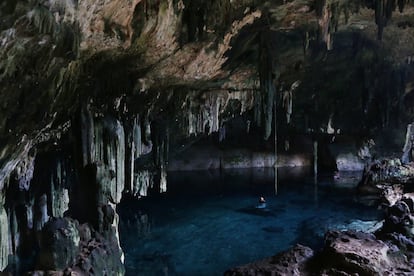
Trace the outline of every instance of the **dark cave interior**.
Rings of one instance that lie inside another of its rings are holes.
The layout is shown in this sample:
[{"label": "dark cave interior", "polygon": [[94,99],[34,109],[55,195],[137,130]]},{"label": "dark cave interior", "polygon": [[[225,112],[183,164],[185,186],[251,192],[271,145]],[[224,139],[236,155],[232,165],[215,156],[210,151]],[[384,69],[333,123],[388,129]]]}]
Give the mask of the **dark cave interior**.
[{"label": "dark cave interior", "polygon": [[[332,192],[326,186],[326,178],[336,185],[341,177],[353,185],[345,191],[340,189],[328,194],[331,198],[347,192],[385,210],[382,226],[369,233],[348,229],[323,229],[325,246],[314,251],[302,245],[275,248],[272,254],[241,259],[237,265],[257,261],[253,264],[220,270],[227,275],[246,275],[253,266],[257,276],[262,272],[283,275],[305,275],[311,273],[328,275],[375,274],[413,272],[414,199],[410,193],[414,177],[413,155],[414,131],[411,124],[414,118],[414,7],[409,0],[209,0],[116,0],[112,1],[74,0],[5,0],[0,3],[0,204],[0,271],[14,275],[48,275],[55,272],[64,275],[128,275],[128,252],[124,252],[126,221],[118,209],[125,205],[158,202],[162,208],[177,192],[169,189],[169,182],[180,183],[179,174],[193,173],[203,179],[206,172],[223,177],[233,170],[271,170],[274,174],[265,182],[272,187],[280,178],[282,192],[295,177],[283,172],[293,168],[304,169],[322,185],[317,195]],[[264,225],[266,235],[279,234],[281,228]],[[238,194],[237,185],[225,188],[225,196]],[[306,194],[306,187],[296,183],[294,195]],[[133,272],[151,275],[157,274],[144,264],[143,270]],[[200,189],[208,194],[209,189],[198,185],[195,176],[189,183]],[[344,202],[338,201],[323,208],[334,210]],[[323,257],[333,261],[331,266],[320,265]],[[124,213],[134,216],[133,223],[139,224],[144,217]],[[244,204],[247,199],[228,198],[238,204]],[[189,195],[178,200],[190,204]],[[174,270],[160,275],[180,275]],[[211,182],[225,183],[212,177]],[[249,177],[237,176],[238,181]]]}]

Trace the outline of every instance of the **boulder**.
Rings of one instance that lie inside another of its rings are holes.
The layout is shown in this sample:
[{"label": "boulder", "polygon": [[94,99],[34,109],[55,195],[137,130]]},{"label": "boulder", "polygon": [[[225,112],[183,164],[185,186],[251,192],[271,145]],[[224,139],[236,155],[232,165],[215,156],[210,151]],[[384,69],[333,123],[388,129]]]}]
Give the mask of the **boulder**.
[{"label": "boulder", "polygon": [[324,254],[325,258],[323,257],[325,270],[328,271],[334,268],[347,273],[358,273],[358,275],[384,275],[385,273],[393,270],[393,264],[388,255],[389,247],[383,242],[376,239],[374,235],[361,232],[347,231],[343,232],[337,231],[329,231],[326,235]]},{"label": "boulder", "polygon": [[279,254],[259,261],[235,268],[228,270],[223,274],[227,276],[246,275],[256,276],[254,275],[308,275],[306,268],[306,263],[314,254],[313,250],[308,247],[299,244],[285,252]]},{"label": "boulder", "polygon": [[400,200],[403,198],[404,191],[403,190],[403,186],[399,184],[390,185],[385,184],[383,185],[377,185],[378,188],[382,190],[383,203],[384,202],[389,206],[391,206],[395,204]]},{"label": "boulder", "polygon": [[75,261],[76,257],[79,253],[80,247],[80,238],[78,228],[78,221],[68,218],[53,218],[47,222],[43,229],[42,229],[40,241],[40,249],[39,258],[37,264],[38,269],[51,270],[61,270],[72,265]]},{"label": "boulder", "polygon": [[377,233],[381,237],[390,233],[397,233],[402,234],[408,237],[414,237],[414,218],[410,210],[410,207],[403,201],[398,201],[393,205],[387,208],[386,215],[382,229]]},{"label": "boulder", "polygon": [[108,235],[105,237],[100,234],[89,224],[80,224],[76,221],[69,218],[59,218],[50,220],[45,226],[41,234],[41,246],[36,271],[28,272],[32,275],[125,275],[125,269],[121,260],[123,254],[119,247],[117,239],[114,235]]}]

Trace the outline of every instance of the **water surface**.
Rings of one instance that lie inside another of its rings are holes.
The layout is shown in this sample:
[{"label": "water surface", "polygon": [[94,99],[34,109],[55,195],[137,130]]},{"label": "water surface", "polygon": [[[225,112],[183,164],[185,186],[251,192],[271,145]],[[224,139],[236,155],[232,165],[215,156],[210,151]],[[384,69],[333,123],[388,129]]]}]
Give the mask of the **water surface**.
[{"label": "water surface", "polygon": [[[293,169],[279,169],[278,195],[275,195],[273,175],[273,169],[248,169],[242,170],[186,172],[169,173],[169,191],[165,194],[132,201],[126,200],[119,205],[121,243],[126,256],[126,275],[222,275],[226,269],[276,254],[298,243],[310,246],[316,250],[322,245],[324,232],[328,229],[342,229],[361,226],[363,221],[378,219],[378,212],[375,208],[365,206],[357,202],[353,188],[360,177],[360,173],[343,175],[341,179],[335,180],[329,175],[319,177],[316,186],[313,177],[308,174],[307,170]],[[265,210],[254,209],[261,194],[266,198],[267,206]]]}]

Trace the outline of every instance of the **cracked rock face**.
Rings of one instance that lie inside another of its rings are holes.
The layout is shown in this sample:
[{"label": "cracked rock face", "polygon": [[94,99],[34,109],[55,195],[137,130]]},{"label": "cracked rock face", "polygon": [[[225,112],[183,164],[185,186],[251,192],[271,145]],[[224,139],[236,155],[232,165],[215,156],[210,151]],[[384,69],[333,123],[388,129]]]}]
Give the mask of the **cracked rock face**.
[{"label": "cracked rock face", "polygon": [[[95,265],[104,268],[103,256],[109,252],[120,260],[122,255],[118,239],[116,205],[125,193],[138,197],[147,195],[150,190],[166,192],[169,152],[204,135],[219,135],[219,141],[225,140],[226,122],[242,115],[248,128],[259,133],[258,137],[269,139],[275,132],[275,124],[285,138],[291,133],[326,135],[353,134],[362,130],[370,137],[383,129],[414,119],[413,101],[412,34],[412,5],[406,1],[364,1],[320,0],[268,1],[238,0],[233,1],[143,0],[44,0],[34,1],[4,0],[0,5],[0,195],[0,270],[7,269],[9,259],[33,256],[29,270],[63,269],[67,267],[87,271]],[[71,252],[56,259],[51,248],[39,251],[39,231],[45,231],[51,221],[63,223],[58,236],[66,241]],[[112,259],[107,265],[119,274],[123,273],[122,263]],[[79,244],[70,243],[77,232],[81,236]],[[103,245],[108,245],[111,250],[105,252]],[[355,131],[355,121],[362,122]]]}]

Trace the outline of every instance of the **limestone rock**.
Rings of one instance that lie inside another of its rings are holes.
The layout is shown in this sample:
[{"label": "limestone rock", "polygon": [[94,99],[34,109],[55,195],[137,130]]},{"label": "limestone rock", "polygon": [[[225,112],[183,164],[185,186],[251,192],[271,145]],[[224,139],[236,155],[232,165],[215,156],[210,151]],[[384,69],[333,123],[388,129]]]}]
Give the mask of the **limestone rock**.
[{"label": "limestone rock", "polygon": [[225,272],[224,275],[228,276],[245,275],[257,276],[262,275],[293,275],[297,276],[302,275],[309,275],[306,269],[306,264],[308,260],[312,257],[314,253],[312,249],[301,245],[297,245],[285,252],[279,254],[272,257],[268,258],[249,264],[232,269]]},{"label": "limestone rock", "polygon": [[395,204],[403,198],[403,186],[399,184],[389,185],[386,184],[382,185],[377,185],[378,188],[382,190],[382,196],[385,200],[387,205],[389,206],[393,206]]},{"label": "limestone rock", "polygon": [[388,245],[384,242],[376,239],[374,235],[361,232],[337,232],[333,231],[327,233],[326,238],[325,252],[324,259],[326,256],[326,266],[330,269],[334,268],[349,274],[356,273],[360,275],[394,275],[414,270],[413,265],[402,254],[396,254],[396,249]]},{"label": "limestone rock", "polygon": [[385,158],[381,160],[376,160],[371,163],[365,167],[363,174],[362,179],[359,184],[359,189],[365,191],[371,191],[376,190],[377,185],[380,184],[382,189],[391,184],[400,184],[404,186],[409,185],[414,182],[414,163],[405,164],[401,164],[401,161],[398,159],[389,159]]},{"label": "limestone rock", "polygon": [[365,275],[382,275],[388,271],[392,271],[392,263],[387,255],[389,248],[385,243],[377,240],[374,235],[360,232],[335,232],[333,231],[326,234],[326,241],[325,250],[331,253],[326,261],[328,265],[345,271],[346,272],[354,272]]},{"label": "limestone rock", "polygon": [[80,239],[77,221],[66,218],[58,218],[56,219],[51,219],[44,227],[41,234],[40,250],[38,264],[38,268],[46,270],[62,270],[69,266],[73,265],[80,250]]},{"label": "limestone rock", "polygon": [[125,275],[125,270],[121,261],[122,255],[117,239],[114,235],[109,235],[105,238],[96,231],[88,224],[83,224],[79,225],[76,221],[66,218],[52,219],[46,226],[42,234],[42,245],[36,271],[32,271],[29,275]]},{"label": "limestone rock", "polygon": [[108,237],[104,237],[87,224],[83,224],[79,226],[81,241],[80,251],[74,264],[66,269],[65,272],[71,272],[78,273],[81,275],[124,275],[125,271],[122,261],[122,251],[119,246],[118,239],[115,235],[105,235]]},{"label": "limestone rock", "polygon": [[414,237],[414,217],[409,207],[406,202],[402,201],[398,201],[393,205],[388,207],[386,211],[386,215],[382,229],[379,231],[379,235],[382,236],[386,235],[388,233],[398,233],[408,237]]}]

